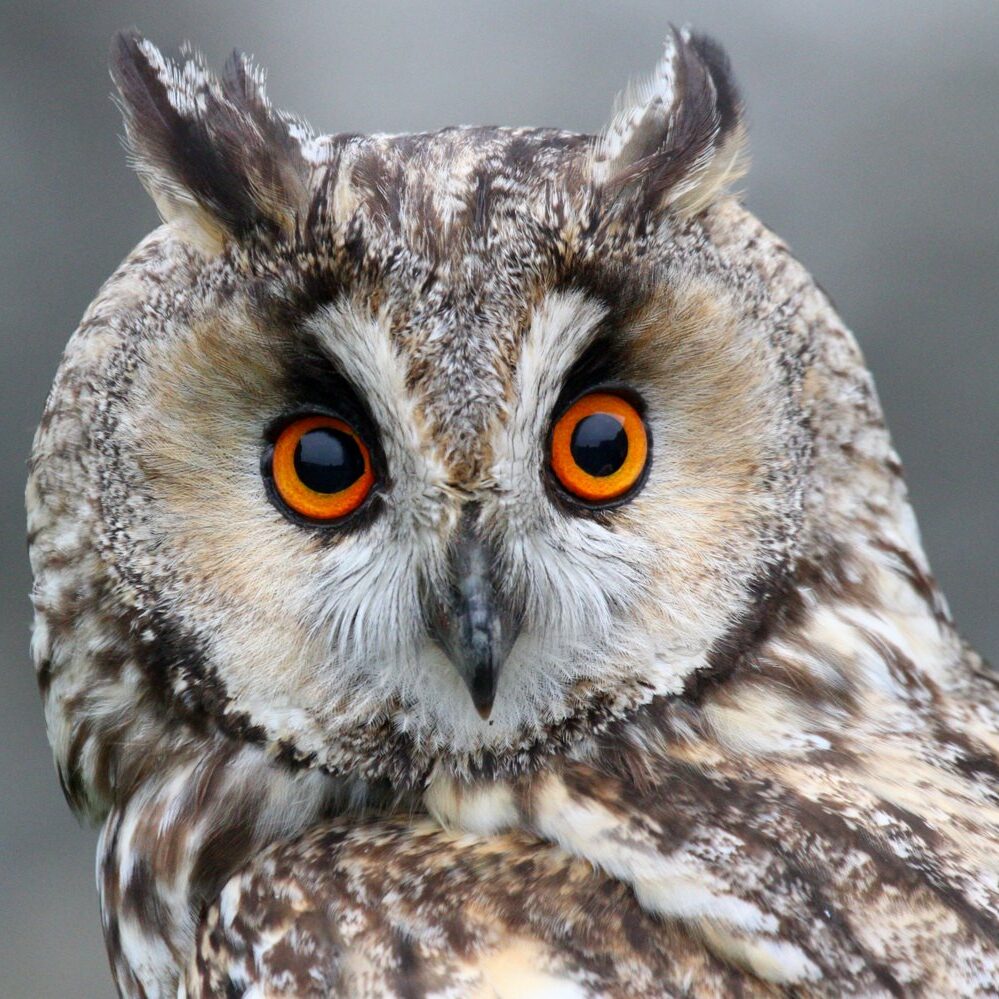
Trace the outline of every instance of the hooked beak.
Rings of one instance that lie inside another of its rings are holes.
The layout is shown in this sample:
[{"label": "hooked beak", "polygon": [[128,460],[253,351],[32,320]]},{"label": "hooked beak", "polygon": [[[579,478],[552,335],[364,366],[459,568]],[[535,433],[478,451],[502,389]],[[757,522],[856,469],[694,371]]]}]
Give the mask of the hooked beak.
[{"label": "hooked beak", "polygon": [[483,719],[487,719],[493,707],[500,671],[520,630],[522,614],[501,596],[495,581],[496,561],[490,546],[476,531],[477,510],[474,504],[468,504],[463,512],[449,558],[450,577],[446,594],[429,599],[428,626],[431,634],[445,652],[466,685],[476,710]]}]

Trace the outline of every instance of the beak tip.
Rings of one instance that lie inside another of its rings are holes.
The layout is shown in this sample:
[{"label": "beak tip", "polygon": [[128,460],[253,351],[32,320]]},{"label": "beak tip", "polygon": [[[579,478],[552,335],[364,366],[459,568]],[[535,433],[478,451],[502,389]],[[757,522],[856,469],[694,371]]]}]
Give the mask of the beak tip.
[{"label": "beak tip", "polygon": [[490,666],[486,667],[480,666],[466,683],[474,706],[480,717],[487,721],[493,709],[496,693],[497,670]]}]

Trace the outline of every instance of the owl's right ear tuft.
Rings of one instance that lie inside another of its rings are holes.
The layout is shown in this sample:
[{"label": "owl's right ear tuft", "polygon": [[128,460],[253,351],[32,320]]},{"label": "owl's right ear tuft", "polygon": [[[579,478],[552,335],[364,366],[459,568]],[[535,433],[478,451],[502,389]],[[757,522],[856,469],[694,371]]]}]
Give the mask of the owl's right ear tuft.
[{"label": "owl's right ear tuft", "polygon": [[313,137],[306,124],[274,110],[265,96],[263,74],[238,53],[232,55],[221,79],[209,72],[200,58],[185,49],[183,63],[168,61],[153,45],[134,32],[116,34],[112,45],[111,70],[123,116],[130,159],[164,220],[176,224],[184,234],[206,251],[217,251],[230,242],[254,238],[272,240],[293,237],[298,221],[308,210],[310,167],[302,148]]}]

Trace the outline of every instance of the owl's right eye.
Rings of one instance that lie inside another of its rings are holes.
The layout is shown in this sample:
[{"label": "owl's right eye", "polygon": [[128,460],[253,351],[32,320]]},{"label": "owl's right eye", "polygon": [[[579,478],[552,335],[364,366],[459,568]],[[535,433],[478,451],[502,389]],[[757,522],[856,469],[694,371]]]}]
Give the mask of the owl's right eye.
[{"label": "owl's right eye", "polygon": [[356,511],[370,494],[375,481],[370,452],[360,435],[347,422],[331,416],[315,415],[298,418],[283,428],[275,441],[270,459],[265,465],[264,474],[268,476],[278,497],[294,513],[311,521],[326,523],[339,521]]}]

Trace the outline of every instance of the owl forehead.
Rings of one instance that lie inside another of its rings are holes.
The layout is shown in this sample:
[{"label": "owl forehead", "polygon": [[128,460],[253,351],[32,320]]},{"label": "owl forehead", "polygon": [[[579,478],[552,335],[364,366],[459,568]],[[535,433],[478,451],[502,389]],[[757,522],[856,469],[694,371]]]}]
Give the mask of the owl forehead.
[{"label": "owl forehead", "polygon": [[368,402],[380,399],[383,412],[400,406],[388,429],[409,408],[447,466],[453,483],[470,487],[489,467],[496,434],[507,424],[517,395],[517,377],[525,336],[534,316],[552,294],[535,278],[491,272],[478,278],[443,264],[436,269],[431,287],[388,275],[373,292],[363,289],[322,310],[309,324],[329,350],[335,364]]},{"label": "owl forehead", "polygon": [[525,322],[525,303],[513,290],[496,281],[497,287],[462,290],[458,283],[442,296],[429,296],[392,328],[391,337],[397,348],[407,389],[436,439],[445,445],[444,450],[469,474],[475,474],[488,459],[488,429],[504,421],[513,391],[513,383]]},{"label": "owl forehead", "polygon": [[357,239],[392,238],[432,262],[460,261],[470,252],[499,237],[514,246],[518,233],[528,237],[535,229],[556,230],[566,225],[584,184],[581,153],[590,147],[591,136],[548,129],[453,127],[430,133],[366,136],[331,136],[327,141],[322,180],[316,193],[320,209]]},{"label": "owl forehead", "polygon": [[488,428],[505,418],[524,332],[534,309],[563,270],[582,202],[576,154],[588,137],[549,130],[454,128],[431,134],[347,138],[333,150],[319,195],[321,238],[339,242],[352,264],[347,292],[366,303],[371,323],[385,326],[403,370],[405,384],[436,439],[467,475],[488,461]]}]

